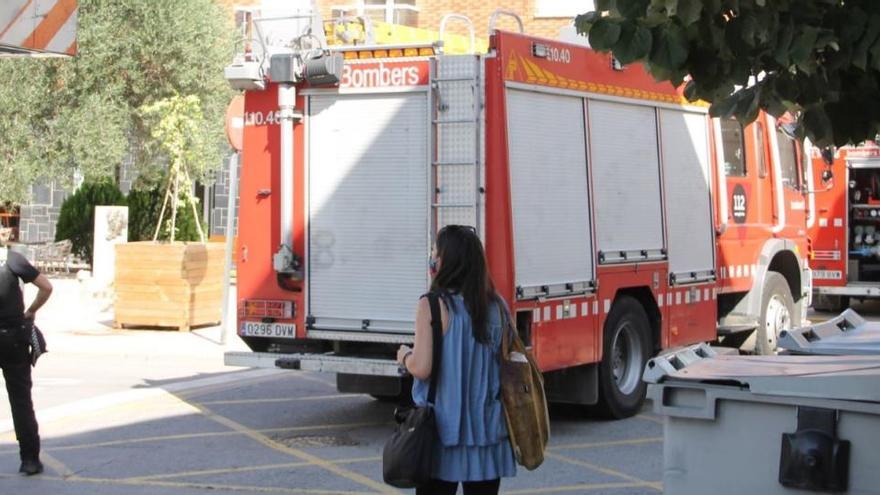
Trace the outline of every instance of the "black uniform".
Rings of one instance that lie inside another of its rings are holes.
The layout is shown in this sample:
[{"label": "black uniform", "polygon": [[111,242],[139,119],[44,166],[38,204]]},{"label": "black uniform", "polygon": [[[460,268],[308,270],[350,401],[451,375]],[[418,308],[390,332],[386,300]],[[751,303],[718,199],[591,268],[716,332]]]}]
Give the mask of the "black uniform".
[{"label": "black uniform", "polygon": [[[0,362],[7,389],[17,439],[19,443],[21,461],[39,461],[40,441],[31,395],[32,382],[31,375],[31,363],[27,337],[20,339],[0,339]],[[33,282],[40,273],[21,254],[9,251],[5,263],[0,260],[0,328],[12,330],[19,329],[26,323],[24,319],[24,301],[19,280],[28,283]]]}]

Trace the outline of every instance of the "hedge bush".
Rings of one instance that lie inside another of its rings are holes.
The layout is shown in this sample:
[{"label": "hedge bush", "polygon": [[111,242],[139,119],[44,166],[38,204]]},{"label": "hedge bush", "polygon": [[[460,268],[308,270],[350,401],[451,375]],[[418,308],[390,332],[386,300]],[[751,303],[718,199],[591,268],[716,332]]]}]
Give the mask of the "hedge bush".
[{"label": "hedge bush", "polygon": [[59,217],[56,227],[55,241],[69,239],[72,243],[72,253],[91,264],[93,260],[93,245],[95,206],[116,205],[126,205],[126,198],[115,184],[105,181],[85,183],[72,194],[65,199],[60,209]]}]

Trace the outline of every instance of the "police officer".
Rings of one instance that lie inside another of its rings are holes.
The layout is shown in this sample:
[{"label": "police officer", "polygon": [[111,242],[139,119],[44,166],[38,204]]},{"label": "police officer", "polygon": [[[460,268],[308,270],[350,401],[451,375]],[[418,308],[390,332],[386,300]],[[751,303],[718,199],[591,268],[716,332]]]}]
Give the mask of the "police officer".
[{"label": "police officer", "polygon": [[[22,329],[31,327],[36,312],[45,304],[52,292],[52,283],[35,268],[20,254],[9,250],[6,246],[10,234],[10,230],[0,228],[0,333],[15,337],[0,339],[0,365],[5,381],[11,409],[16,436],[19,443],[21,463],[19,472],[29,476],[39,474],[44,470],[39,458],[40,440],[31,395],[32,382],[31,375],[31,361],[29,349],[29,330],[26,334]],[[39,293],[26,311],[20,281],[36,285]]]}]

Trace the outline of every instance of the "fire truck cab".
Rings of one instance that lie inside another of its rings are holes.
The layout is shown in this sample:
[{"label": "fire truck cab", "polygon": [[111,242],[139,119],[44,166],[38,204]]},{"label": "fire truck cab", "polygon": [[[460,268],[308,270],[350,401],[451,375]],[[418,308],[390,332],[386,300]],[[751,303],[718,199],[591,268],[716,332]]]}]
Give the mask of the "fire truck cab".
[{"label": "fire truck cab", "polygon": [[745,128],[734,121],[709,119],[707,105],[688,103],[676,87],[655,82],[640,65],[624,66],[586,47],[491,28],[488,54],[448,55],[437,45],[305,47],[305,34],[283,49],[227,68],[227,77],[246,92],[237,267],[239,334],[254,352],[227,354],[227,364],[336,372],[338,389],[394,397],[406,387],[394,358],[398,345],[412,342],[416,301],[429,287],[428,263],[435,233],[446,224],[473,225],[485,244],[490,270],[498,290],[515,314],[516,326],[545,373],[548,396],[553,401],[599,405],[610,417],[626,417],[639,411],[646,391],[641,375],[647,359],[663,349],[719,339],[762,352],[772,352],[778,332],[798,322],[805,311],[809,273],[806,263],[805,211],[798,145],[779,136],[773,119],[765,115]]}]

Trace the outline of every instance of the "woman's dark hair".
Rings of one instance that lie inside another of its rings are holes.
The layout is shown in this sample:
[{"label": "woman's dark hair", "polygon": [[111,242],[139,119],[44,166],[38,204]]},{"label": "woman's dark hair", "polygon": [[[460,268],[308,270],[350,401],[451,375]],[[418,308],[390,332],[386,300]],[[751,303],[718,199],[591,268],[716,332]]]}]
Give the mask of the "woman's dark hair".
[{"label": "woman's dark hair", "polygon": [[488,320],[489,303],[497,298],[494,285],[488,272],[484,250],[481,242],[474,229],[470,226],[448,225],[438,232],[436,240],[436,256],[440,261],[438,270],[431,285],[431,290],[458,292],[462,295],[467,309],[472,320],[474,337],[479,342],[484,344],[489,343]]}]

